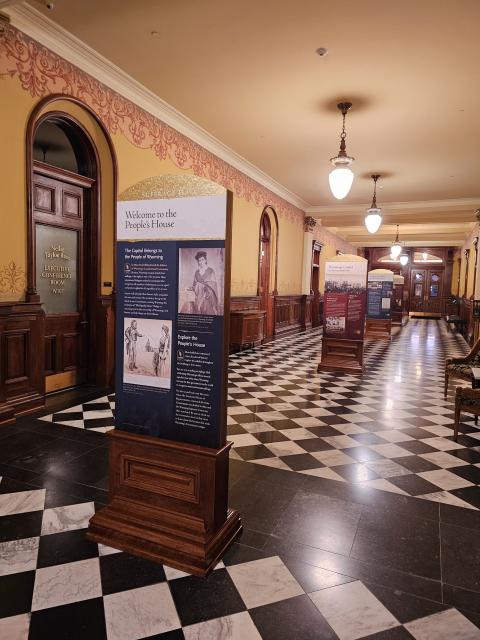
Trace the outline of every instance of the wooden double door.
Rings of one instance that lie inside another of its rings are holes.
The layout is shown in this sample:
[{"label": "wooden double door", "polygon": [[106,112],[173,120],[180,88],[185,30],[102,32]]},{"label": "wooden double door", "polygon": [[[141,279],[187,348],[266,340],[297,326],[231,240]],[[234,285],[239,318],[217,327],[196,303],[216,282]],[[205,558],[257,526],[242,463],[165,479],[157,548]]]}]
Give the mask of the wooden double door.
[{"label": "wooden double door", "polygon": [[442,313],[442,301],[444,293],[444,269],[426,268],[420,269],[414,268],[411,272],[410,311],[412,312],[437,315]]},{"label": "wooden double door", "polygon": [[33,178],[33,226],[35,237],[35,262],[36,288],[46,315],[45,340],[45,357],[46,393],[78,385],[88,379],[90,318],[89,313],[89,272],[88,265],[91,261],[88,228],[87,211],[94,180],[35,162]]}]

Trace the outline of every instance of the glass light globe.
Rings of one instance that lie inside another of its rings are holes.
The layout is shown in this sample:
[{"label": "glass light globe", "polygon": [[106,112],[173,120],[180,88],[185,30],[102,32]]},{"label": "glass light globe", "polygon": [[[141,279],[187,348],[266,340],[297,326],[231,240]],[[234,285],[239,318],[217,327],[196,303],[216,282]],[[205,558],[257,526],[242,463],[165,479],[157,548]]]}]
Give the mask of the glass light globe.
[{"label": "glass light globe", "polygon": [[364,221],[367,229],[369,233],[373,234],[377,232],[382,222],[381,209],[377,208],[371,208],[367,210],[367,214]]},{"label": "glass light globe", "polygon": [[329,173],[329,181],[331,192],[335,198],[341,200],[347,196],[352,186],[354,175],[353,171],[347,166],[337,166]]},{"label": "glass light globe", "polygon": [[397,259],[400,255],[402,251],[402,248],[400,244],[396,243],[392,245],[391,250],[391,255],[393,259]]},{"label": "glass light globe", "polygon": [[409,260],[408,255],[401,255],[400,258],[400,262],[402,266],[406,266]]}]

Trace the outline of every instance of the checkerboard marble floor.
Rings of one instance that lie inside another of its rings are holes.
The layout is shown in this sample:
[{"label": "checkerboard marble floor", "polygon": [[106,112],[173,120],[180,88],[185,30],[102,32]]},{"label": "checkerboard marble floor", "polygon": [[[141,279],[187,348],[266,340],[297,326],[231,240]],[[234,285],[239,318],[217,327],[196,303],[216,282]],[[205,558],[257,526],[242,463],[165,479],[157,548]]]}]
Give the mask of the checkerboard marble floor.
[{"label": "checkerboard marble floor", "polygon": [[68,397],[55,403],[66,408],[38,419],[29,415],[0,430],[0,640],[14,640],[368,640],[480,640],[480,575],[479,432],[471,420],[462,423],[458,447],[452,439],[452,392],[445,402],[442,397],[443,358],[468,350],[462,338],[447,333],[442,321],[413,321],[389,343],[367,343],[364,378],[316,373],[321,337],[318,332],[279,340],[256,350],[232,356],[229,392],[229,437],[234,443],[230,465],[230,505],[240,511],[245,530],[206,581],[86,540],[85,533],[90,516],[108,502],[108,442],[102,433],[113,426],[114,396],[90,397],[73,407]]},{"label": "checkerboard marble floor", "polygon": [[[275,468],[473,509],[480,509],[480,430],[468,416],[464,416],[457,444],[452,438],[454,381],[447,398],[443,399],[443,368],[446,357],[462,355],[468,351],[465,341],[457,334],[449,333],[443,321],[418,319],[411,321],[388,342],[368,341],[365,350],[365,374],[361,377],[336,373],[316,373],[320,350],[321,333],[317,331],[272,342],[259,348],[230,356],[228,402],[228,437],[233,443],[231,458]],[[113,428],[114,395],[110,395],[45,416],[43,420],[65,425],[103,432]]]},{"label": "checkerboard marble floor", "polygon": [[288,556],[270,555],[246,546],[235,545],[206,580],[190,576],[172,568],[152,563],[86,540],[85,529],[96,508],[94,501],[83,502],[47,489],[26,489],[7,477],[0,480],[0,638],[7,640],[140,640],[357,640],[361,638],[372,640],[479,640],[480,633],[477,619],[454,608],[336,572],[305,564]]}]

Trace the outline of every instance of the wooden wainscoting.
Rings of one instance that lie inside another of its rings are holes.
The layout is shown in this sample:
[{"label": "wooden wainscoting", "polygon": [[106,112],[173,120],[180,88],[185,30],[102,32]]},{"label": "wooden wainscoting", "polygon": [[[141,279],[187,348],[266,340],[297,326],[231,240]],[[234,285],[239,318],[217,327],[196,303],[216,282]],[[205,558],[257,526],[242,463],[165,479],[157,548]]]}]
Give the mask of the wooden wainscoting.
[{"label": "wooden wainscoting", "polygon": [[277,337],[283,335],[294,332],[303,331],[312,327],[312,305],[313,295],[294,295],[292,296],[275,296],[275,331],[274,335]]},{"label": "wooden wainscoting", "polygon": [[44,405],[45,374],[44,365],[45,358],[44,351],[45,315],[39,303],[23,302],[2,302],[0,306],[0,422],[13,422],[16,414],[30,412]]},{"label": "wooden wainscoting", "polygon": [[235,297],[231,297],[230,302],[230,310],[233,311],[258,310],[260,310],[261,302],[260,296],[237,296]]},{"label": "wooden wainscoting", "polygon": [[[264,324],[264,337],[260,342],[291,333],[303,331],[322,325],[322,299],[320,295],[299,295],[279,296],[271,296],[273,307],[272,317],[273,321],[273,326],[269,331],[269,327]],[[234,315],[238,316],[239,312],[254,311],[268,311],[261,309],[261,298],[257,296],[231,297],[231,328],[239,325],[238,317],[233,317]],[[230,349],[235,350],[239,349],[238,330],[232,331]]]}]

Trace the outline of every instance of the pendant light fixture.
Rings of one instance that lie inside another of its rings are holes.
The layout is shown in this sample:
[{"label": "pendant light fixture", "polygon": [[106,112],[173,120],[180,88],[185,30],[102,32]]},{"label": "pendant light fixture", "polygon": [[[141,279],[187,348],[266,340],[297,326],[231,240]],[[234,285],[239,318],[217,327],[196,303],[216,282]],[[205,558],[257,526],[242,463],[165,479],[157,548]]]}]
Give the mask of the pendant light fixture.
[{"label": "pendant light fixture", "polygon": [[352,106],[351,102],[342,102],[337,105],[343,116],[343,122],[339,152],[337,156],[329,159],[335,168],[329,173],[329,181],[331,192],[335,198],[341,200],[347,196],[351,188],[353,182],[354,174],[349,165],[353,162],[354,158],[347,155],[345,138],[346,140],[345,121],[346,115]]},{"label": "pendant light fixture", "polygon": [[376,196],[376,192],[377,180],[379,179],[380,175],[375,174],[371,176],[374,182],[374,188],[372,201],[371,206],[366,212],[365,221],[364,219],[365,225],[369,233],[373,234],[377,232],[382,222],[381,209],[377,207]]},{"label": "pendant light fixture", "polygon": [[407,254],[404,254],[400,256],[400,262],[402,266],[406,266],[408,263],[409,258]]},{"label": "pendant light fixture", "polygon": [[396,227],[397,225],[396,237],[394,242],[391,247],[391,255],[392,259],[397,259],[400,255],[402,251],[402,247],[399,241],[399,226],[397,223]]}]

